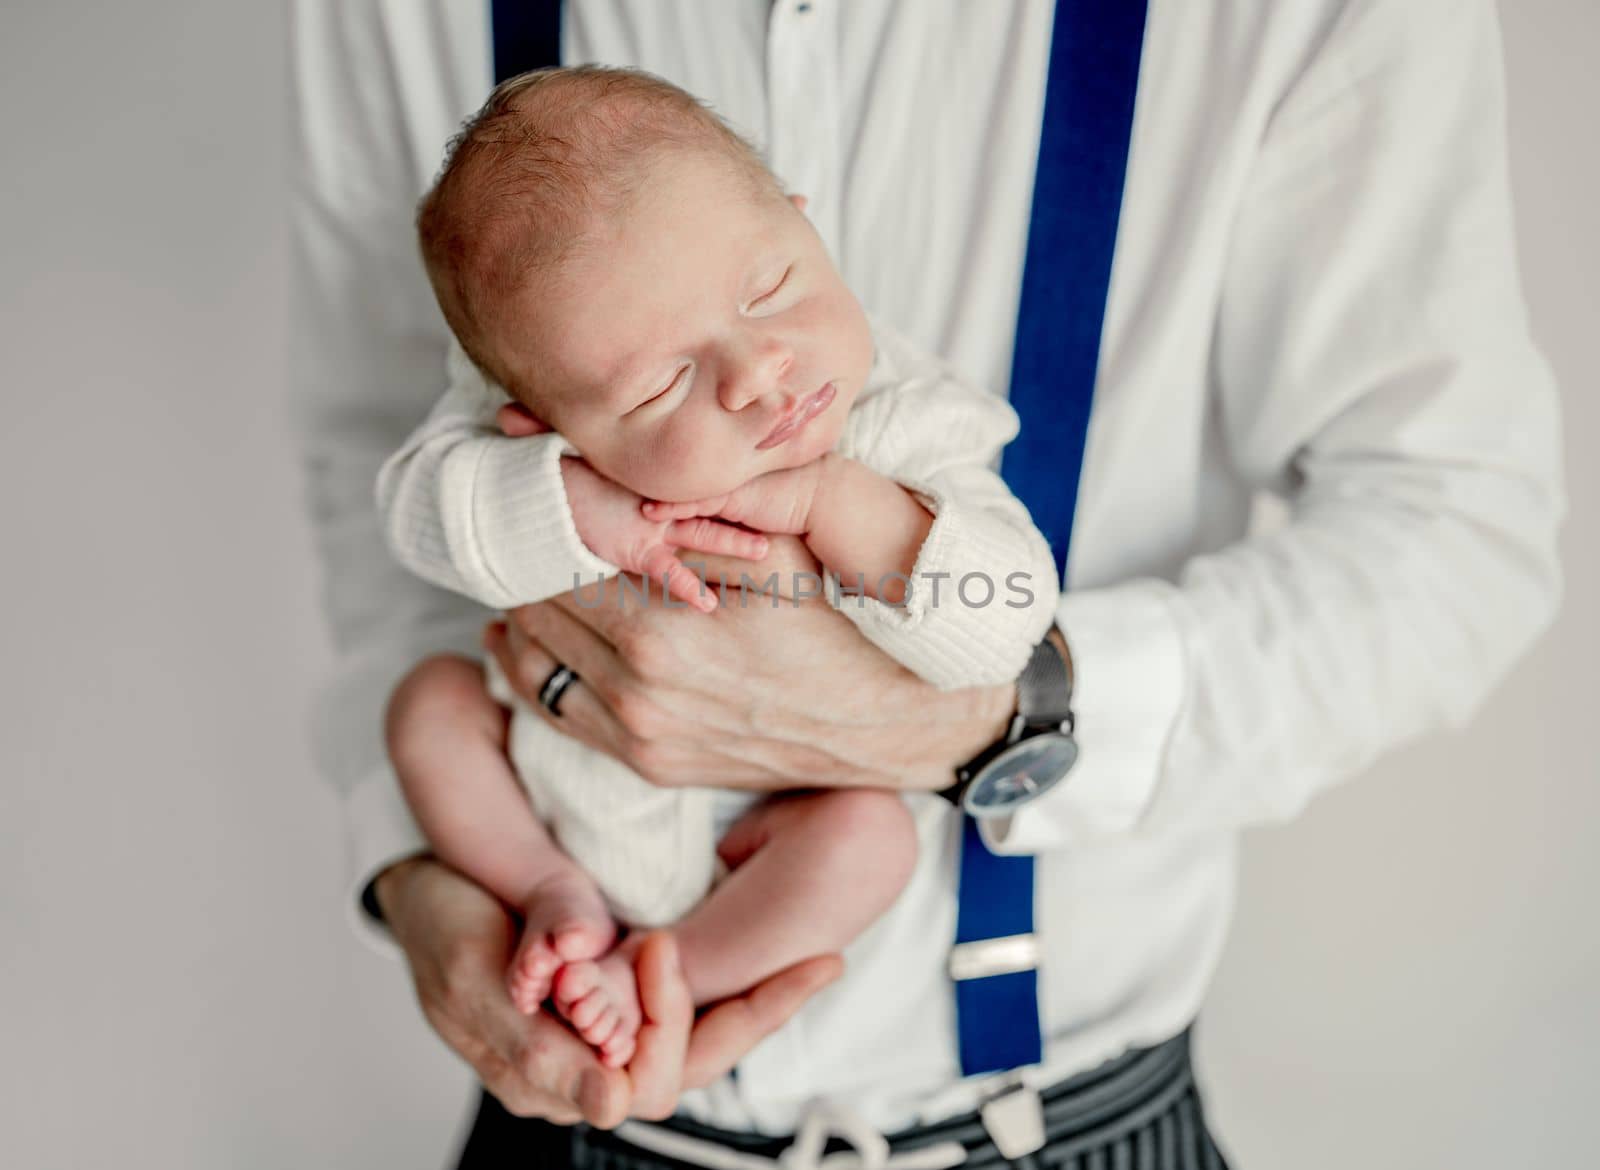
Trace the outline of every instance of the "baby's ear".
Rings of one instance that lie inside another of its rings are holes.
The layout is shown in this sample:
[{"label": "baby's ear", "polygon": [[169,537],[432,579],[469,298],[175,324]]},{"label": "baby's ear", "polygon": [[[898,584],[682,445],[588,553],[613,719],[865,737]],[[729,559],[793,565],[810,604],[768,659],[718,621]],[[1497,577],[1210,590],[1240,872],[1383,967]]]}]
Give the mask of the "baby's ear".
[{"label": "baby's ear", "polygon": [[808,203],[808,198],[802,194],[791,194],[787,197],[799,212],[804,213],[806,207]]},{"label": "baby's ear", "polygon": [[511,403],[498,408],[495,422],[507,437],[525,437],[549,431],[550,427],[534,416],[528,408],[519,403]]}]

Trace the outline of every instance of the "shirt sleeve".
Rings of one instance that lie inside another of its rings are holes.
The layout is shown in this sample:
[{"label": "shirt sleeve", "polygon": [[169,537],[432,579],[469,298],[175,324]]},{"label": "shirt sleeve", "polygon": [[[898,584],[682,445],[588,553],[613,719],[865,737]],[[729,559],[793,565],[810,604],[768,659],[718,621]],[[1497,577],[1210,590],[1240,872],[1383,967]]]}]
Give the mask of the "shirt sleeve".
[{"label": "shirt sleeve", "polygon": [[1004,446],[1018,433],[1016,412],[1004,400],[964,383],[946,363],[914,349],[907,340],[880,327],[875,331],[888,382],[858,405],[850,426],[855,448],[843,451],[913,491],[933,515],[933,522],[916,559],[903,605],[891,605],[863,595],[857,583],[843,582],[838,607],[870,641],[926,681],[945,689],[1013,682],[1020,676],[1033,649],[1050,625],[1059,588],[1052,553],[1024,507],[992,467]]},{"label": "shirt sleeve", "polygon": [[620,570],[591,552],[577,534],[560,470],[560,457],[577,451],[557,433],[510,439],[497,429],[494,415],[510,399],[478,370],[458,344],[451,341],[449,360],[450,386],[426,420],[385,463],[378,477],[378,503],[391,549],[401,562],[426,580],[501,610],[570,592],[577,582],[615,575]]},{"label": "shirt sleeve", "polygon": [[322,599],[335,657],[330,678],[315,702],[311,741],[317,764],[341,800],[349,841],[350,881],[348,903],[358,923],[371,924],[358,910],[360,892],[372,876],[393,861],[426,848],[389,769],[381,734],[383,707],[394,684],[418,659],[445,650],[475,655],[487,610],[416,579],[388,553],[378,520],[372,487],[380,465],[425,414],[445,383],[446,327],[433,302],[414,244],[413,209],[427,165],[412,156],[409,114],[397,88],[396,43],[378,6],[297,0],[291,28],[295,104],[290,172],[291,292],[290,394],[294,432],[323,580]]},{"label": "shirt sleeve", "polygon": [[1550,373],[1530,340],[1513,251],[1499,35],[1492,4],[1353,4],[1275,113],[1240,208],[1217,321],[1214,360],[1222,424],[1238,475],[1286,499],[1287,522],[1186,564],[1175,582],[1144,579],[1065,595],[1058,612],[1076,664],[1080,763],[1065,783],[987,835],[1002,852],[1034,852],[1108,834],[1180,828],[1197,832],[1292,817],[1321,789],[1417,734],[1469,721],[1495,682],[1550,622],[1562,592],[1556,540],[1563,513],[1558,405]]}]

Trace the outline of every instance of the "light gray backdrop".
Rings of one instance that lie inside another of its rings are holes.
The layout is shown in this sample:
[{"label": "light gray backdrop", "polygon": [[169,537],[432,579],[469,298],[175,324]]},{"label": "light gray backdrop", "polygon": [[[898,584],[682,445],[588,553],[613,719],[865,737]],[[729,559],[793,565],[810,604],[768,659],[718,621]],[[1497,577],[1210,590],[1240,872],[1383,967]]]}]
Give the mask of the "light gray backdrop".
[{"label": "light gray backdrop", "polygon": [[[282,18],[272,7],[183,0],[122,4],[8,0],[0,14],[0,354],[6,385],[0,433],[0,777],[0,1165],[18,1167],[434,1168],[447,1155],[468,1089],[465,1076],[422,1027],[400,968],[362,949],[345,927],[337,809],[309,767],[302,728],[309,687],[325,662],[284,414],[282,162],[286,110]],[[1600,956],[1592,897],[1600,882],[1595,674],[1600,556],[1595,524],[1600,245],[1600,167],[1595,156],[1600,7],[1591,0],[1520,0],[1505,6],[1518,219],[1535,326],[1564,384],[1573,515],[1567,531],[1568,605],[1556,629],[1514,673],[1471,731],[1409,749],[1314,805],[1293,827],[1250,834],[1234,940],[1199,1030],[1202,1072],[1225,1144],[1242,1170],[1600,1165],[1592,1113],[1600,1093]]]}]

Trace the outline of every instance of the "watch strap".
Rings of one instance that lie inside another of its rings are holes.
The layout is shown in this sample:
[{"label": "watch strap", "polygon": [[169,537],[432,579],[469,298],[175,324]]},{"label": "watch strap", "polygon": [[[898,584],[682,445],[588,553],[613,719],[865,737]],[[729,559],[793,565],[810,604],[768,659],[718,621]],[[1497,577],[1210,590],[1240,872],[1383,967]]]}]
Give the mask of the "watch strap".
[{"label": "watch strap", "polygon": [[961,807],[965,792],[980,766],[1010,744],[1024,738],[1027,729],[1065,726],[1071,732],[1074,719],[1070,706],[1073,687],[1073,674],[1070,661],[1048,634],[1033,650],[1018,683],[1018,713],[1004,738],[987,746],[976,756],[958,768],[956,778],[950,785],[935,792],[957,807]]},{"label": "watch strap", "polygon": [[1018,712],[1029,726],[1048,724],[1057,725],[1072,720],[1071,701],[1073,689],[1073,676],[1066,657],[1053,639],[1048,635],[1036,645],[1018,682]]}]

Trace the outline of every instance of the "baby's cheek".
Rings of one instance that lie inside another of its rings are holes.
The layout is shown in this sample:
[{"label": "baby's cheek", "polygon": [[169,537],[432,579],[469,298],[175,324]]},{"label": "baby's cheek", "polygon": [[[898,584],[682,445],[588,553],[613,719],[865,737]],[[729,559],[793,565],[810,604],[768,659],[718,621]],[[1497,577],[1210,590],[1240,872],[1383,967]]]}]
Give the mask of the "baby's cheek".
[{"label": "baby's cheek", "polygon": [[851,340],[851,373],[857,381],[857,388],[867,380],[874,355],[874,343],[869,322],[859,303],[846,292],[847,302],[843,307],[847,335]]},{"label": "baby's cheek", "polygon": [[663,427],[649,446],[646,469],[640,469],[651,485],[647,494],[659,499],[671,501],[695,500],[729,491],[749,478],[747,459],[739,454],[710,427],[687,424]]}]

